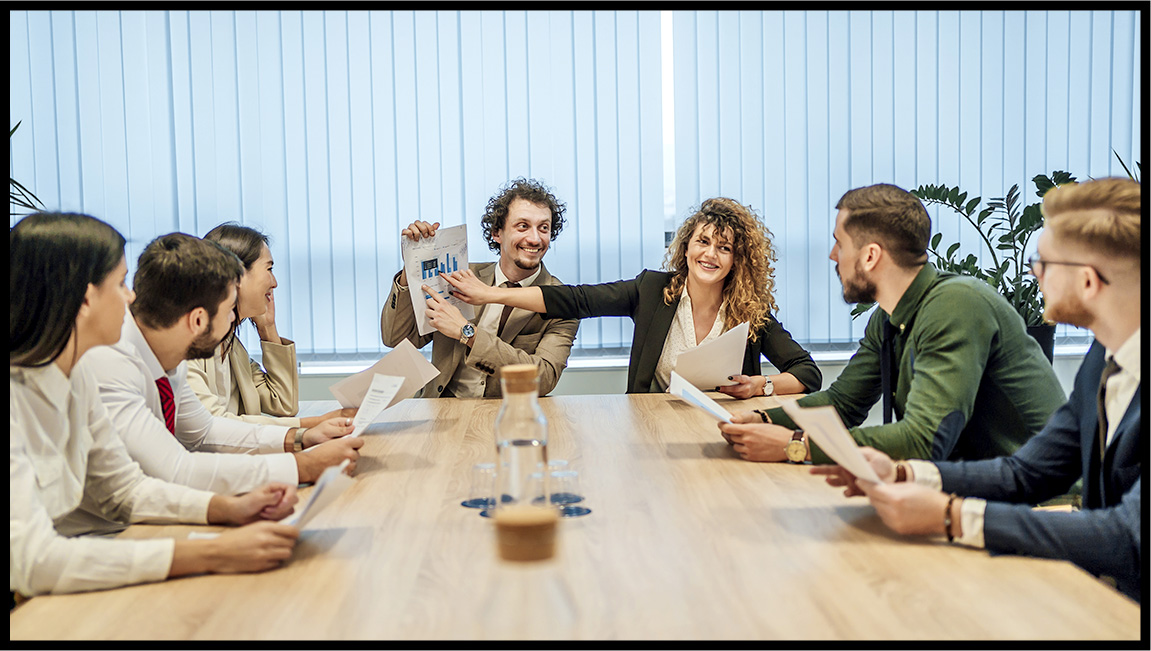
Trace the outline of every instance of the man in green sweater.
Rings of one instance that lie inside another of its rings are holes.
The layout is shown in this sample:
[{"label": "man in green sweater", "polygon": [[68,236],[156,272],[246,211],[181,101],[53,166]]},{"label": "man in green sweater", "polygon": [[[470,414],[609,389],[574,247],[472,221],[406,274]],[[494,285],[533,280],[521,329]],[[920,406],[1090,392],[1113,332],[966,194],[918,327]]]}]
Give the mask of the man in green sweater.
[{"label": "man in green sweater", "polygon": [[[930,218],[919,199],[894,185],[878,184],[848,191],[838,202],[831,258],[836,264],[847,303],[878,302],[856,353],[830,388],[798,399],[800,406],[833,405],[858,444],[874,447],[895,459],[968,460],[1008,456],[1042,428],[1054,411],[1065,402],[1065,394],[1037,342],[1026,333],[1024,322],[1004,298],[979,279],[939,271],[927,262],[926,250],[931,233]],[[732,424],[720,423],[721,432],[742,458],[753,461],[831,462],[779,408],[738,414]],[[860,427],[873,405],[883,399],[884,425]]]}]

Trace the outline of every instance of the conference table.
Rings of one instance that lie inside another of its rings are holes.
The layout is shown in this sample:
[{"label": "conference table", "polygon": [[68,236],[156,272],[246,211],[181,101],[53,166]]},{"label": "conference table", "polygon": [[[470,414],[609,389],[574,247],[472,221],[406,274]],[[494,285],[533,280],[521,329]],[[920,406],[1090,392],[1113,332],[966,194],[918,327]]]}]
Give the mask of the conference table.
[{"label": "conference table", "polygon": [[[305,527],[290,561],[276,570],[258,574],[198,576],[84,594],[36,597],[10,615],[10,639],[282,640],[553,638],[562,639],[1008,640],[1027,639],[1140,639],[1140,605],[1068,562],[990,554],[929,537],[903,537],[888,531],[864,498],[846,498],[803,465],[747,462],[731,450],[706,412],[665,394],[544,397],[539,402],[549,422],[549,456],[577,471],[588,515],[560,520],[555,558],[519,564],[498,558],[493,521],[460,504],[469,497],[472,465],[495,460],[493,426],[501,401],[493,399],[407,399],[384,411],[366,433],[353,485]],[[181,537],[221,527],[134,525],[120,535],[126,538]],[[774,396],[738,401],[711,394],[732,411],[775,406]],[[333,401],[306,402],[302,415],[321,414],[338,406]]]}]

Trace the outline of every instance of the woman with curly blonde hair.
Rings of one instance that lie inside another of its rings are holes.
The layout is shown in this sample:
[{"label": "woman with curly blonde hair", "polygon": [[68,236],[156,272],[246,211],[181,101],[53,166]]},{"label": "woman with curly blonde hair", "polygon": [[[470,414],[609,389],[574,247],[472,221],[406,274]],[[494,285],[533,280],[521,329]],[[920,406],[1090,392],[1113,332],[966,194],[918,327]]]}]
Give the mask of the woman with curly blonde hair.
[{"label": "woman with curly blonde hair", "polygon": [[[601,316],[629,316],[635,324],[626,391],[630,393],[661,392],[667,389],[679,354],[712,340],[742,322],[750,324],[742,372],[730,378],[735,384],[716,389],[740,399],[759,395],[803,393],[820,389],[822,374],[808,352],[798,345],[772,314],[776,307],[772,292],[774,285],[772,263],[775,259],[770,232],[751,209],[729,198],[708,198],[680,227],[667,253],[664,272],[644,270],[634,279],[591,285],[562,285],[522,288],[496,288],[481,283],[467,270],[443,276],[454,286],[456,298],[473,305],[498,303],[545,314],[545,318],[585,318]],[[761,374],[760,359],[761,352],[780,372],[767,378]]]}]

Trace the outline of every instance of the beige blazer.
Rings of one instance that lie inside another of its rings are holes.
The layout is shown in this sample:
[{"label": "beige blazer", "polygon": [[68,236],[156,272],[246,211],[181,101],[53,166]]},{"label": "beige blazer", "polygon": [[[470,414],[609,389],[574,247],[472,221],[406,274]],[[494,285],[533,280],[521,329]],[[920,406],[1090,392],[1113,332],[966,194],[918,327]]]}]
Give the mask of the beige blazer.
[{"label": "beige blazer", "polygon": [[[300,427],[300,419],[293,416],[298,413],[299,382],[294,342],[281,338],[281,344],[261,340],[262,359],[265,369],[251,359],[239,339],[235,340],[227,359],[231,377],[230,383],[226,383],[221,371],[220,347],[212,358],[187,361],[187,381],[199,399],[213,415],[255,423]],[[235,414],[229,407],[234,394],[239,399]]]},{"label": "beige blazer", "polygon": [[[422,389],[416,397],[439,398],[460,366],[466,364],[493,377],[485,385],[484,397],[501,397],[498,371],[504,365],[522,363],[536,364],[540,368],[539,395],[545,395],[553,389],[565,367],[579,324],[579,319],[543,319],[539,314],[518,308],[513,310],[500,337],[493,333],[477,330],[471,350],[457,338],[448,337],[437,331],[425,336],[419,336],[408,287],[398,285],[398,272],[393,280],[392,289],[381,313],[381,333],[384,346],[393,347],[406,338],[418,349],[433,341],[432,362],[441,374]],[[495,263],[469,264],[480,281],[492,286],[495,279]],[[561,285],[561,281],[552,276],[541,263],[541,271],[534,285]],[[485,309],[503,310],[502,305],[486,305],[478,308],[474,322],[479,321]]]}]

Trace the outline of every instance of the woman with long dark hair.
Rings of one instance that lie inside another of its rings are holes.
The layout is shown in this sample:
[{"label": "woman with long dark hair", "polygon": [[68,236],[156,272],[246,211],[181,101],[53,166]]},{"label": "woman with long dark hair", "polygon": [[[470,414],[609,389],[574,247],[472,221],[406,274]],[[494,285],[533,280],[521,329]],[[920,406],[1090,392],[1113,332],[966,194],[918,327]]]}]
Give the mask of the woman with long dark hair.
[{"label": "woman with long dark hair", "polygon": [[[90,348],[118,342],[126,308],[135,298],[125,282],[124,238],[110,225],[84,214],[40,213],[27,216],[10,229],[10,588],[13,606],[17,597],[102,589],[196,573],[261,571],[275,567],[290,556],[299,531],[294,527],[260,519],[277,520],[289,515],[296,501],[295,486],[271,483],[239,497],[222,496],[147,477],[129,456],[108,417],[93,377],[75,366]],[[211,540],[123,540],[81,536],[90,531],[79,507],[82,501],[120,522],[178,522],[246,525]]]},{"label": "woman with long dark hair", "polygon": [[[237,296],[233,330],[220,345],[212,358],[188,360],[188,382],[199,398],[213,415],[242,420],[248,422],[310,428],[330,419],[339,418],[338,424],[348,430],[348,419],[354,417],[357,409],[339,409],[320,416],[297,418],[299,383],[294,342],[280,336],[276,326],[274,289],[279,285],[273,272],[274,262],[266,234],[231,221],[211,229],[204,237],[230,251],[240,259],[246,269]],[[263,366],[250,358],[246,349],[236,335],[236,329],[243,320],[249,320],[255,327],[260,339]]]}]

